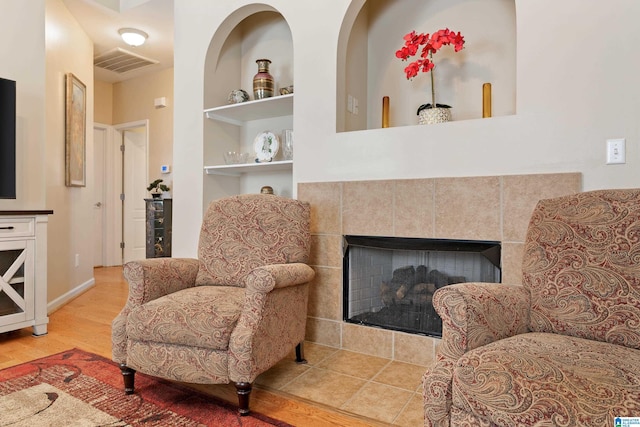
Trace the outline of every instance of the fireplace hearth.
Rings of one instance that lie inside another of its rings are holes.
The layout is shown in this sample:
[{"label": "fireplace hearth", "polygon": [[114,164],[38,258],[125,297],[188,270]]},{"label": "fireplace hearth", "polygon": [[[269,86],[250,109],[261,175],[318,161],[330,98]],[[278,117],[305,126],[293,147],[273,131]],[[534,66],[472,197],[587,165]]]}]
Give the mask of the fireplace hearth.
[{"label": "fireplace hearth", "polygon": [[479,241],[362,236],[344,236],[343,252],[344,320],[348,322],[387,329],[438,337],[442,335],[442,322],[432,306],[432,296],[437,289],[456,283],[467,282],[490,282],[499,283],[501,279],[500,256],[500,243],[493,241]]}]

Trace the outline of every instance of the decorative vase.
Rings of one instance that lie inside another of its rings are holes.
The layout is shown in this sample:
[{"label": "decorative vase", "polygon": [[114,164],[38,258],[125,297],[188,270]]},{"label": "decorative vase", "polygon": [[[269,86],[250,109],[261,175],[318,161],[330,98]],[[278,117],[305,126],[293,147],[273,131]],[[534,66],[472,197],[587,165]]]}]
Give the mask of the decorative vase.
[{"label": "decorative vase", "polygon": [[446,122],[451,121],[451,113],[450,108],[437,107],[435,108],[425,108],[420,110],[419,114],[419,124],[431,124],[442,123]]},{"label": "decorative vase", "polygon": [[274,81],[273,77],[269,72],[269,65],[271,61],[267,59],[259,59],[255,61],[258,65],[258,72],[253,79],[253,85],[254,99],[258,100],[274,96]]},{"label": "decorative vase", "polygon": [[293,130],[289,129],[285,129],[283,132],[283,139],[282,143],[283,157],[284,160],[293,160]]}]

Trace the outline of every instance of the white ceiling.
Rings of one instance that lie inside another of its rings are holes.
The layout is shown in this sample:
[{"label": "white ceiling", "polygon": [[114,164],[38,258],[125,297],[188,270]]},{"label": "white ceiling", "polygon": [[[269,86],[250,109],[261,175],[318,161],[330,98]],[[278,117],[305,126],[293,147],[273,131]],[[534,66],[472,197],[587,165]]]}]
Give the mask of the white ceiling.
[{"label": "white ceiling", "polygon": [[[166,68],[173,67],[173,10],[174,0],[63,0],[65,5],[94,43],[94,57],[103,54],[115,48],[119,48],[143,57],[160,61],[156,64],[123,73],[118,73],[95,67],[95,79],[112,83],[137,77]],[[149,36],[145,44],[135,48],[125,44],[118,33],[119,28],[132,27],[146,32]]]}]

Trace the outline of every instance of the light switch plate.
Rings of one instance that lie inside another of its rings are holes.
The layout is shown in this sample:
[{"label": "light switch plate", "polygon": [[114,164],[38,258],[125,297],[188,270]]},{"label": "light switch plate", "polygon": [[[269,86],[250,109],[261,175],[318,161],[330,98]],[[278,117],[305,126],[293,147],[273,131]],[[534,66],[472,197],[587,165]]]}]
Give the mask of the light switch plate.
[{"label": "light switch plate", "polygon": [[626,148],[625,139],[608,139],[607,142],[607,157],[606,164],[622,164],[626,163]]}]

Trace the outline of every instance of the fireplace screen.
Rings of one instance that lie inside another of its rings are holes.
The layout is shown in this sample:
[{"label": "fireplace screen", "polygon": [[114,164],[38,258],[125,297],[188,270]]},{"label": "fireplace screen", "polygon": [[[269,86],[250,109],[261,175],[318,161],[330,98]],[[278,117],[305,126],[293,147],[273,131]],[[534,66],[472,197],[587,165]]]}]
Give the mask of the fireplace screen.
[{"label": "fireplace screen", "polygon": [[344,288],[344,320],[348,322],[407,332],[440,337],[442,333],[442,323],[431,303],[433,294],[436,289],[455,283],[468,282],[490,282],[499,283],[501,279],[500,256],[500,242],[356,236],[344,236],[343,284]]}]

